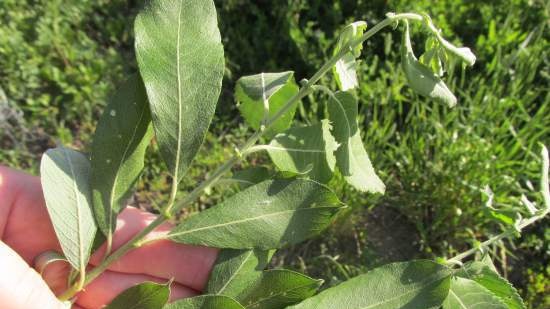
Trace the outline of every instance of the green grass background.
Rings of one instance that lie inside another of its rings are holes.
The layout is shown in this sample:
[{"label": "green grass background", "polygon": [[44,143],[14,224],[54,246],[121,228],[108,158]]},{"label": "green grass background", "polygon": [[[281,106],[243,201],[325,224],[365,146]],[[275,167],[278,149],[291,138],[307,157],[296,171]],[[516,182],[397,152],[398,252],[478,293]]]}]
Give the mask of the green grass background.
[{"label": "green grass background", "polygon": [[[233,146],[250,133],[234,106],[233,85],[240,76],[261,72],[294,70],[298,80],[312,75],[330,55],[337,33],[346,23],[365,19],[371,26],[381,20],[388,11],[416,11],[429,13],[448,39],[471,47],[479,59],[472,69],[454,68],[445,79],[459,98],[458,107],[450,109],[415,95],[407,87],[399,66],[399,31],[385,31],[366,43],[360,65],[360,121],[366,146],[374,165],[387,185],[385,196],[371,196],[354,191],[337,179],[331,185],[351,210],[321,237],[278,253],[274,261],[275,266],[291,267],[326,280],[328,287],[385,262],[420,257],[434,258],[451,256],[502,230],[504,223],[483,208],[485,198],[481,191],[488,184],[495,193],[498,208],[514,210],[521,194],[528,192],[529,183],[538,184],[540,142],[550,146],[550,4],[545,0],[441,0],[437,1],[373,0],[218,0],[217,5],[227,64],[223,91],[212,127],[200,155],[181,188],[182,195],[230,155]],[[134,56],[132,22],[143,1],[101,0],[1,0],[0,5],[0,163],[36,173],[41,152],[61,142],[86,151],[107,96],[136,68]],[[519,289],[531,308],[550,308],[550,228],[547,219],[515,239],[495,246],[492,251],[500,269]],[[148,167],[133,203],[155,208],[165,200],[169,182],[164,167],[153,146],[147,159]],[[310,96],[304,101],[296,122],[305,122],[323,111],[323,97]],[[189,211],[194,211],[215,204],[230,188],[218,187],[210,189]],[[245,165],[270,165],[266,156],[255,155]],[[414,37],[419,54],[425,36],[416,30]],[[333,88],[334,80],[329,76],[322,81]]]}]

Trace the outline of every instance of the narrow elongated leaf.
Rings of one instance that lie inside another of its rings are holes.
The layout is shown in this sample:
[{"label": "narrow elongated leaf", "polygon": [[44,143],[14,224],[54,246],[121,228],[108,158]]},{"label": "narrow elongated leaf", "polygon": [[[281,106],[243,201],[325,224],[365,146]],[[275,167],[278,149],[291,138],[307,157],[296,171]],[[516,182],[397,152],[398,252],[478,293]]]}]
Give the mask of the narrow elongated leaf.
[{"label": "narrow elongated leaf", "polygon": [[508,307],[495,296],[491,292],[475,281],[459,277],[452,278],[448,296],[443,304],[443,309],[507,309]]},{"label": "narrow elongated leaf", "polygon": [[269,251],[265,250],[246,250],[224,249],[219,254],[216,263],[211,271],[210,278],[207,285],[206,293],[211,294],[219,294],[232,297],[237,296],[253,282],[259,278],[269,262],[274,250]]},{"label": "narrow elongated leaf", "polygon": [[226,296],[216,295],[202,295],[177,301],[173,303],[166,305],[163,309],[244,309],[244,307],[232,298]]},{"label": "narrow elongated leaf", "polygon": [[212,0],[152,0],[137,16],[135,24],[135,47],[139,68],[148,94],[153,124],[161,154],[173,177],[178,181],[182,178],[200,147],[213,117],[220,91],[224,68],[224,54],[217,22],[216,10]]},{"label": "narrow elongated leaf", "polygon": [[457,100],[453,93],[448,88],[446,84],[433,72],[425,65],[419,62],[413,52],[410,38],[408,21],[405,21],[405,31],[403,35],[403,40],[401,48],[402,58],[402,66],[409,85],[413,90],[421,95],[429,97],[443,102],[452,107],[456,104]]},{"label": "narrow elongated leaf", "polygon": [[268,249],[280,248],[285,245],[298,243],[317,234],[329,225],[334,214],[340,210],[342,206],[334,194],[326,187],[316,182],[303,179],[295,180],[268,180],[240,192],[218,205],[191,217],[176,227],[168,234],[169,238],[182,243],[201,245],[223,248],[245,249],[249,248]]},{"label": "narrow elongated leaf", "polygon": [[347,182],[360,191],[366,191],[376,193],[384,193],[385,189],[385,185],[377,175],[373,167],[366,151],[363,145],[357,123],[357,101],[352,94],[345,92],[338,92],[331,96],[328,106],[329,116],[333,126],[332,132],[336,140],[340,145],[336,153],[336,165],[344,176]]},{"label": "narrow elongated leaf", "polygon": [[97,229],[93,216],[91,202],[91,193],[89,184],[90,164],[86,156],[76,151],[63,147],[47,150],[42,158],[40,170],[42,186],[48,212],[65,257],[74,268],[80,271],[84,270],[88,262],[95,234]]},{"label": "narrow elongated leaf", "polygon": [[[294,73],[290,71],[289,72],[273,73],[261,73],[256,75],[246,76],[239,79],[236,84],[235,95],[237,101],[239,105],[239,109],[248,124],[253,128],[259,130],[266,116],[265,109],[269,109],[268,117],[272,117],[280,111],[288,100],[294,96],[299,90],[294,80]],[[291,108],[286,111],[272,126],[266,133],[269,136],[282,132],[290,126],[296,110],[297,104],[294,104]]]},{"label": "narrow elongated leaf", "polygon": [[427,260],[414,261],[390,264],[377,268],[334,287],[323,291],[317,295],[307,299],[299,304],[287,308],[298,309],[393,309],[397,308],[416,309],[439,308],[448,294],[450,281],[450,270],[444,266]]},{"label": "narrow elongated leaf", "polygon": [[279,170],[306,174],[313,179],[325,183],[329,181],[332,177],[336,161],[334,154],[338,146],[330,132],[331,127],[327,119],[322,122],[311,126],[291,128],[283,133],[277,135],[266,148],[272,160]]},{"label": "narrow elongated leaf", "polygon": [[162,309],[169,299],[170,293],[170,289],[168,284],[159,284],[151,282],[145,282],[134,286],[126,290],[117,296],[105,309]]},{"label": "narrow elongated leaf", "polygon": [[479,284],[491,292],[495,296],[499,298],[502,302],[506,304],[508,309],[524,309],[525,305],[522,300],[517,291],[511,284],[488,266],[486,262],[472,262],[465,265],[456,275],[460,277],[472,280]]},{"label": "narrow elongated leaf", "polygon": [[[360,56],[362,48],[362,44],[360,44],[344,55],[341,59],[337,61],[333,69],[334,74],[339,87],[341,90],[346,91],[357,87],[358,83],[356,71],[357,64],[356,59]],[[334,50],[334,54],[340,53],[343,48],[348,49],[351,41],[362,36],[367,27],[367,23],[363,21],[357,21],[345,27],[339,37],[338,41]]]},{"label": "narrow elongated leaf", "polygon": [[152,137],[152,131],[150,127],[150,114],[144,87],[139,76],[134,76],[124,84],[110,101],[98,123],[92,144],[91,159],[91,177],[90,181],[93,197],[93,206],[95,218],[99,228],[106,237],[111,239],[116,226],[116,216],[123,210],[135,184],[144,166],[144,158],[146,149]]},{"label": "narrow elongated leaf", "polygon": [[236,299],[242,303],[246,308],[255,309],[280,309],[299,302],[315,294],[323,282],[323,280],[316,280],[302,274],[293,271],[285,270],[270,270],[263,272],[261,276],[256,281],[251,283],[248,288],[240,295]]}]

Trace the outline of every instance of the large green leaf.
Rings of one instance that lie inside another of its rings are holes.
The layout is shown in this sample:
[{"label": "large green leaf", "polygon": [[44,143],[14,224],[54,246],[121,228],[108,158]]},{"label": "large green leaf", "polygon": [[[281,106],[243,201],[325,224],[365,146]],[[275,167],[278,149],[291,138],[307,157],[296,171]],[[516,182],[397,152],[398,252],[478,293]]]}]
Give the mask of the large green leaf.
[{"label": "large green leaf", "polygon": [[457,276],[473,280],[491,292],[495,296],[499,298],[502,302],[506,304],[508,309],[524,309],[525,305],[522,300],[517,291],[507,280],[503,278],[497,273],[491,269],[487,262],[472,262],[464,265],[464,266],[460,271],[456,273]]},{"label": "large green leaf", "polygon": [[323,282],[323,280],[316,280],[302,274],[288,270],[271,270],[263,272],[261,276],[256,281],[251,283],[248,288],[240,295],[236,299],[242,303],[246,308],[255,309],[280,309],[299,302],[315,294]]},{"label": "large green leaf", "polygon": [[376,193],[384,193],[385,189],[385,185],[377,175],[373,167],[363,144],[357,122],[357,116],[358,110],[356,98],[351,94],[347,92],[338,92],[330,96],[330,101],[328,105],[329,117],[333,126],[333,134],[336,140],[340,145],[336,153],[336,165],[344,176],[347,182],[358,190]]},{"label": "large green leaf", "polygon": [[280,248],[285,245],[298,243],[317,234],[329,225],[334,214],[340,210],[342,206],[335,195],[326,187],[316,182],[303,179],[295,180],[269,180],[253,186],[236,194],[221,204],[201,212],[191,217],[173,229],[168,236],[177,242],[223,248],[243,249],[247,248],[270,249]]},{"label": "large green leaf", "polygon": [[414,261],[389,264],[375,269],[324,291],[294,306],[288,307],[294,309],[393,309],[397,308],[412,309],[439,308],[448,294],[450,281],[450,270],[446,267],[428,260],[418,260]]},{"label": "large green leaf", "polygon": [[90,164],[86,156],[76,151],[63,147],[47,150],[42,158],[40,170],[42,187],[48,212],[61,247],[66,258],[74,268],[80,271],[84,270],[88,262],[95,234],[97,229],[93,216],[91,201],[91,192],[89,184]]},{"label": "large green leaf", "polygon": [[338,146],[330,132],[331,127],[327,119],[322,122],[311,126],[303,127],[293,127],[283,133],[279,134],[272,140],[270,144],[265,146],[272,160],[279,170],[302,174],[306,174],[313,179],[325,183],[329,181],[332,177],[336,161],[334,154]]},{"label": "large green leaf", "polygon": [[273,251],[259,250],[246,250],[224,249],[219,254],[216,263],[213,268],[205,292],[209,294],[219,294],[234,297],[238,295],[247,288],[249,284],[259,278],[269,262],[271,258]]},{"label": "large green leaf", "polygon": [[[360,56],[362,48],[362,44],[359,44],[347,53],[340,59],[336,63],[333,69],[334,74],[339,87],[341,90],[346,91],[357,87],[358,83],[356,71],[357,64],[356,59]],[[349,49],[349,43],[354,40],[362,36],[367,27],[367,23],[363,21],[358,21],[346,26],[341,33],[335,48],[333,54],[337,54],[343,49]]]},{"label": "large green leaf", "polygon": [[507,309],[508,307],[495,296],[491,292],[475,281],[459,277],[456,277],[451,280],[451,284],[448,296],[443,304],[443,309]]},{"label": "large green leaf", "polygon": [[179,181],[184,175],[202,143],[213,116],[220,91],[224,68],[224,55],[217,23],[216,9],[212,0],[152,0],[137,16],[135,24],[135,47],[139,67],[148,95],[155,132],[161,154],[174,178]]},{"label": "large green leaf", "polygon": [[150,114],[144,87],[142,81],[137,75],[127,81],[111,99],[98,123],[91,148],[91,175],[90,184],[93,196],[93,207],[96,221],[99,228],[107,238],[112,239],[112,234],[116,226],[116,216],[123,210],[135,184],[139,177],[143,168],[145,152],[152,136],[150,128]]},{"label": "large green leaf", "polygon": [[[239,79],[236,84],[235,95],[241,113],[249,125],[256,130],[259,130],[266,116],[265,109],[269,110],[268,116],[272,117],[280,111],[288,100],[294,96],[299,90],[294,80],[294,72],[271,73],[261,73],[256,75],[246,76]],[[297,104],[294,104],[291,108],[286,111],[271,127],[266,135],[270,136],[274,134],[282,132],[290,126],[296,110]]]},{"label": "large green leaf", "polygon": [[245,308],[232,298],[226,296],[214,295],[202,295],[177,301],[173,303],[166,305],[163,309],[243,309]]},{"label": "large green leaf", "polygon": [[151,282],[145,282],[127,289],[117,296],[105,309],[161,309],[168,302],[170,294],[170,289],[168,284],[159,284]]},{"label": "large green leaf", "polygon": [[457,99],[440,78],[425,65],[419,62],[414,54],[410,39],[409,26],[406,20],[405,23],[405,31],[403,35],[403,40],[401,48],[402,60],[402,66],[409,85],[414,91],[420,94],[443,102],[452,107],[456,105]]}]

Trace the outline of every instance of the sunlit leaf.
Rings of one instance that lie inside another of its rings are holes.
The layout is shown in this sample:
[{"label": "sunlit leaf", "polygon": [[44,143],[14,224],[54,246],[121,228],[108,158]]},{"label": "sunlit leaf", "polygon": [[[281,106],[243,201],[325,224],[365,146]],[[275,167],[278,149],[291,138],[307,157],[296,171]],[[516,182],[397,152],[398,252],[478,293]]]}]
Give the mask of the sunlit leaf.
[{"label": "sunlit leaf", "polygon": [[253,282],[259,278],[269,262],[271,258],[273,251],[259,250],[245,250],[225,249],[220,251],[219,255],[213,268],[205,291],[208,294],[219,294],[234,297],[238,295],[244,290]]},{"label": "sunlit leaf", "polygon": [[151,0],[138,15],[135,22],[135,48],[139,67],[148,95],[153,123],[160,152],[172,175],[178,181],[182,178],[200,147],[213,117],[220,92],[224,68],[224,54],[217,22],[217,13],[212,0]]},{"label": "sunlit leaf", "polygon": [[340,145],[336,152],[336,165],[345,178],[347,182],[360,191],[364,191],[376,193],[384,193],[385,186],[376,173],[373,167],[363,144],[357,122],[357,101],[353,95],[347,92],[338,92],[331,96],[328,106],[329,118],[332,124],[333,128],[332,132],[335,139]]},{"label": "sunlit leaf", "polygon": [[47,209],[56,234],[64,254],[71,265],[77,270],[82,271],[87,265],[97,228],[93,217],[91,201],[91,192],[89,184],[90,162],[86,156],[76,151],[63,147],[47,150],[42,158],[40,170],[42,186]]},{"label": "sunlit leaf", "polygon": [[124,291],[115,298],[105,309],[162,309],[169,299],[170,293],[169,284],[159,284],[151,282],[145,282],[134,286]]},{"label": "sunlit leaf", "polygon": [[279,170],[306,174],[313,179],[325,183],[329,181],[332,177],[336,161],[334,154],[338,146],[330,132],[331,127],[327,119],[322,122],[311,126],[303,127],[294,127],[284,132],[277,135],[270,144],[265,146],[273,162]]},{"label": "sunlit leaf", "polygon": [[506,309],[509,308],[495,296],[491,292],[475,281],[459,277],[452,278],[448,296],[443,304],[443,309]]},{"label": "sunlit leaf", "polygon": [[[341,90],[345,91],[358,87],[358,82],[356,70],[358,62],[355,60],[360,56],[362,48],[362,44],[359,44],[352,49],[337,61],[333,69],[334,74],[339,87]],[[336,54],[342,51],[342,49],[349,49],[349,43],[354,40],[362,36],[367,27],[367,23],[363,21],[359,21],[348,25],[344,28],[339,37],[335,48],[333,54]]]},{"label": "sunlit leaf", "polygon": [[288,244],[296,244],[319,233],[329,225],[334,215],[343,207],[334,194],[326,187],[316,182],[303,179],[294,180],[268,180],[240,192],[218,205],[192,216],[174,228],[167,236],[173,240],[182,243],[201,245],[223,248],[245,249],[249,248],[270,249],[279,248]]},{"label": "sunlit leaf", "polygon": [[125,208],[127,200],[130,196],[133,188],[140,175],[144,165],[145,151],[152,137],[152,131],[150,127],[150,114],[144,87],[141,80],[138,76],[134,76],[123,85],[111,99],[98,123],[91,148],[91,174],[90,185],[92,190],[94,215],[99,228],[107,238],[111,239],[116,226],[116,216]]},{"label": "sunlit leaf", "polygon": [[[268,109],[267,117],[272,117],[280,111],[288,100],[294,96],[299,90],[294,80],[294,73],[290,71],[289,72],[273,73],[263,73],[242,77],[236,82],[235,97],[239,105],[239,110],[246,121],[253,129],[258,130],[267,119],[265,119],[266,114],[264,109]],[[290,126],[296,110],[297,104],[294,104],[273,124],[266,134],[268,137],[284,131]]]},{"label": "sunlit leaf", "polygon": [[450,270],[446,267],[428,260],[417,260],[414,261],[388,264],[351,279],[331,288],[325,290],[315,296],[309,298],[294,306],[288,307],[288,309],[391,309],[399,308],[416,309],[439,308],[448,294],[450,281]]},{"label": "sunlit leaf", "polygon": [[226,296],[216,295],[203,295],[190,298],[183,299],[169,304],[164,307],[164,309],[246,309],[232,298]]}]

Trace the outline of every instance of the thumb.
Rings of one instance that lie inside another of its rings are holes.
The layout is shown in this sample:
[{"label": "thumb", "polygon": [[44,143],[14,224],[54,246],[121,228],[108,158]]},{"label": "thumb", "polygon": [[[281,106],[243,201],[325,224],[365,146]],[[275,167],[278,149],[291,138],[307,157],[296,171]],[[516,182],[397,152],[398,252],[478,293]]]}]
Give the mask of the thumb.
[{"label": "thumb", "polygon": [[0,241],[0,275],[0,303],[4,309],[27,309],[32,308],[55,309],[64,309],[68,308],[58,300],[37,272],[33,269],[16,253],[4,243]]}]

